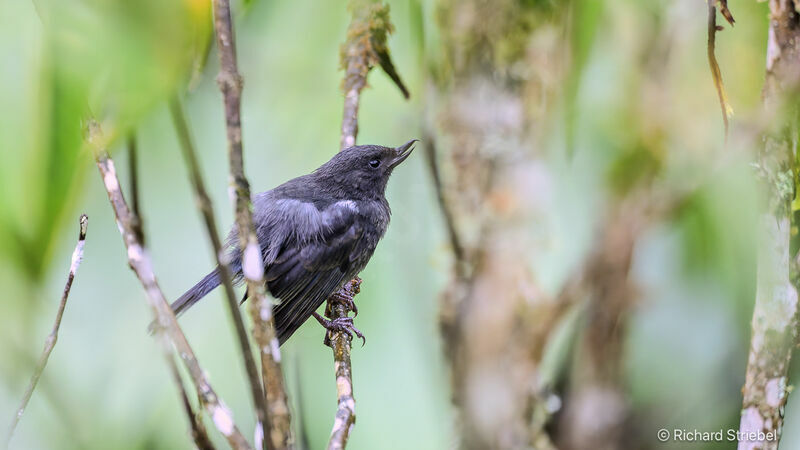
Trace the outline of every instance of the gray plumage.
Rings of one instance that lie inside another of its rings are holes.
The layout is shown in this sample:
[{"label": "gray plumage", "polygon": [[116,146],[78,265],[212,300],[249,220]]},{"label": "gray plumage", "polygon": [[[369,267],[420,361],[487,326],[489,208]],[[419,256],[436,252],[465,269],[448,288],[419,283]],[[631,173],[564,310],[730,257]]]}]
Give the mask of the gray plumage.
[{"label": "gray plumage", "polygon": [[[273,309],[278,340],[282,345],[328,297],[364,269],[388,227],[391,211],[384,195],[387,182],[394,168],[408,157],[413,150],[413,140],[397,148],[368,145],[351,147],[340,152],[314,172],[291,180],[271,190],[253,196],[253,219],[264,262],[266,285],[272,296],[280,300]],[[176,314],[182,313],[218,286],[221,282],[217,267],[171,305]],[[226,246],[231,258],[231,271],[237,284],[242,282],[242,263],[235,227],[229,235]]]}]

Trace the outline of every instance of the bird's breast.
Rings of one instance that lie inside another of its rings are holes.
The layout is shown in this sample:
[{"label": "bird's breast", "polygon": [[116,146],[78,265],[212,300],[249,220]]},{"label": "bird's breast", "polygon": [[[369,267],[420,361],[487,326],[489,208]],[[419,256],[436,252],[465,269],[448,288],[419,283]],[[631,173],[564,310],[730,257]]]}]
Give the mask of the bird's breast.
[{"label": "bird's breast", "polygon": [[375,201],[359,202],[359,215],[363,223],[362,229],[378,239],[382,238],[388,228],[391,212],[387,203],[384,199],[383,201]]}]

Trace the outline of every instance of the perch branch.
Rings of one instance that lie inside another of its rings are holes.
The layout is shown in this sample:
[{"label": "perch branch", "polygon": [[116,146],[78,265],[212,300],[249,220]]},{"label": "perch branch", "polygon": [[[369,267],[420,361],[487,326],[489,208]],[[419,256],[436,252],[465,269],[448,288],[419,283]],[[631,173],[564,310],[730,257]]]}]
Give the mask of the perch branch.
[{"label": "perch branch", "polygon": [[[363,0],[353,0],[347,5],[352,15],[345,42],[342,47],[340,55],[342,67],[345,71],[342,87],[345,95],[344,101],[340,143],[340,151],[355,145],[358,131],[358,112],[361,92],[367,84],[367,74],[376,65],[381,65],[395,82],[408,99],[408,93],[392,65],[386,43],[387,35],[394,30],[389,18],[389,8],[381,3]],[[334,332],[327,337],[333,351],[337,389],[338,406],[328,446],[329,450],[344,449],[356,419],[351,370],[351,337],[348,333]],[[345,304],[352,304],[353,297],[359,292],[361,281],[358,277],[347,283],[328,299],[327,313],[331,319],[348,317],[350,311]],[[349,298],[350,302],[342,301]]]},{"label": "perch branch", "polygon": [[251,447],[236,426],[231,412],[213,389],[193,352],[157,282],[148,253],[137,238],[133,224],[132,214],[123,195],[113,160],[108,155],[104,139],[98,123],[91,119],[88,125],[88,141],[93,153],[127,251],[128,263],[141,282],[158,325],[155,331],[163,350],[167,356],[171,357],[168,337],[171,339],[192,380],[201,403],[208,413],[217,429],[222,433],[233,449],[250,449]]},{"label": "perch branch", "polygon": [[[333,350],[337,393],[337,409],[334,423],[328,445],[328,450],[343,450],[346,446],[350,432],[355,423],[355,401],[353,395],[353,388],[351,368],[351,351],[352,337],[347,332],[333,332],[330,337],[330,343]],[[348,317],[349,309],[345,306],[359,293],[361,281],[358,277],[346,283],[336,294],[334,294],[328,299],[329,317],[332,319],[338,317]],[[334,297],[338,297],[335,301],[331,301]]]},{"label": "perch branch", "polygon": [[258,370],[255,364],[249,340],[239,308],[226,255],[223,249],[214,215],[212,203],[208,195],[200,170],[197,156],[182,106],[178,98],[173,98],[170,102],[170,110],[174,126],[178,136],[182,153],[186,164],[189,170],[190,177],[195,193],[197,205],[203,216],[208,235],[212,245],[216,261],[220,269],[220,276],[224,287],[226,302],[234,324],[250,385],[258,422],[262,427],[262,432],[266,432],[267,423],[266,412],[266,401],[259,378]]},{"label": "perch branch", "polygon": [[45,344],[37,365],[24,394],[20,405],[15,414],[9,429],[5,444],[5,448],[7,448],[15,429],[24,413],[26,408],[56,344],[63,315],[74,278],[78,268],[82,260],[88,223],[88,215],[82,214],[79,220],[79,235],[77,244],[72,254],[71,263],[67,279],[51,332],[46,339]]},{"label": "perch branch", "polygon": [[249,307],[254,329],[253,334],[260,348],[262,367],[262,376],[266,398],[268,418],[264,446],[268,440],[274,450],[291,446],[291,422],[281,365],[281,356],[274,325],[271,301],[266,297],[263,262],[252,219],[250,186],[244,172],[243,162],[241,122],[240,118],[242,79],[238,71],[235,44],[235,38],[231,16],[229,0],[213,0],[215,33],[220,63],[220,72],[217,79],[224,101],[231,183],[235,198],[235,209],[236,227],[239,239],[239,247],[242,251],[242,271],[247,284],[247,292],[251,300]]}]

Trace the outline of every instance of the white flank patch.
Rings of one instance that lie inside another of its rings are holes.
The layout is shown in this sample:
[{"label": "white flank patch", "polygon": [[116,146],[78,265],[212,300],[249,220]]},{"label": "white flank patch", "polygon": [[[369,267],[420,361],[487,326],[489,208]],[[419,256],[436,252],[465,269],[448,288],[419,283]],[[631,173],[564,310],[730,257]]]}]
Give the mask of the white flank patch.
[{"label": "white flank patch", "polygon": [[348,208],[356,213],[360,212],[355,202],[351,200],[344,200],[342,201],[337,202],[337,205],[340,205]]}]

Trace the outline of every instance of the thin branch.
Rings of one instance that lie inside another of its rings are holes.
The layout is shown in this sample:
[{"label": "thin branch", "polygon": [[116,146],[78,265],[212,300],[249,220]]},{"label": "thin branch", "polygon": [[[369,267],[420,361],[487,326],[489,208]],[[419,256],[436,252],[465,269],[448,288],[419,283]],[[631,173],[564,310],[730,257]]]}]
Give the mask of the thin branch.
[{"label": "thin branch", "polygon": [[213,211],[213,206],[207,192],[200,170],[197,156],[182,106],[178,98],[173,98],[170,102],[170,109],[174,126],[179,138],[181,150],[186,164],[189,170],[191,182],[194,188],[197,204],[202,214],[220,272],[229,311],[235,326],[238,339],[250,385],[258,422],[263,427],[267,427],[266,412],[266,401],[259,378],[258,370],[254,361],[249,340],[239,308],[226,255],[223,249]]},{"label": "thin branch", "polygon": [[220,62],[220,72],[217,79],[224,101],[231,183],[236,197],[235,216],[240,248],[242,252],[242,269],[250,299],[249,311],[253,322],[253,334],[260,348],[262,367],[262,375],[267,405],[267,414],[264,444],[271,442],[271,448],[279,449],[291,446],[291,419],[281,366],[281,356],[274,325],[271,301],[266,297],[263,262],[252,219],[250,185],[244,174],[241,122],[240,118],[242,79],[238,71],[234,35],[229,0],[213,0],[215,34]]},{"label": "thin branch", "polygon": [[99,124],[91,119],[88,125],[88,141],[93,153],[127,251],[128,263],[139,279],[144,289],[158,326],[155,330],[159,342],[166,356],[171,357],[170,338],[184,364],[195,387],[200,402],[207,411],[216,427],[227,439],[233,449],[250,449],[251,447],[236,426],[231,412],[210,385],[204,371],[199,364],[166,299],[157,282],[149,255],[137,237],[133,225],[132,214],[123,195],[113,160],[108,155],[105,143]]},{"label": "thin branch", "polygon": [[[713,81],[718,94],[723,119],[725,140],[727,141],[729,122],[728,118],[733,114],[733,110],[728,101],[722,78],[721,71],[715,55],[716,32],[722,30],[722,26],[717,26],[716,21],[716,9],[715,5],[718,0],[708,0],[708,30],[707,51],[709,63]],[[732,26],[734,21],[728,9],[725,0],[720,5],[723,14]]]},{"label": "thin branch", "polygon": [[352,0],[347,4],[352,16],[347,32],[346,40],[341,49],[341,65],[345,72],[342,88],[345,94],[341,132],[340,149],[344,149],[355,145],[358,128],[358,112],[361,92],[367,85],[367,76],[370,70],[377,65],[381,66],[408,99],[408,93],[392,63],[386,43],[388,34],[394,30],[389,20],[389,6],[370,0]]},{"label": "thin branch", "polygon": [[128,162],[130,174],[130,178],[131,202],[133,218],[133,226],[138,238],[142,245],[146,245],[143,229],[143,223],[140,206],[140,202],[138,182],[138,146],[135,131],[128,136],[127,144],[128,156]]},{"label": "thin branch", "polygon": [[450,205],[445,196],[442,184],[441,173],[437,158],[437,152],[435,139],[432,133],[426,131],[423,141],[423,147],[425,151],[426,160],[434,186],[438,204],[444,220],[450,242],[456,261],[456,270],[460,275],[464,270],[464,265],[466,261],[464,250],[456,225]]},{"label": "thin branch", "polygon": [[215,448],[210,439],[201,418],[195,411],[188,397],[178,370],[178,368],[172,355],[165,352],[165,359],[175,384],[178,388],[179,393],[182,405],[189,421],[190,429],[190,434],[198,450],[214,450]]},{"label": "thin branch", "polygon": [[82,214],[79,220],[79,235],[77,244],[72,254],[71,263],[67,279],[51,332],[46,339],[45,344],[37,365],[24,394],[20,405],[11,423],[4,447],[7,448],[15,430],[29,402],[51,354],[56,344],[59,330],[73,281],[78,268],[82,260],[88,223],[88,215]]},{"label": "thin branch", "polygon": [[724,17],[729,23],[732,27],[734,25],[735,21],[727,5],[727,0],[718,0],[720,11],[721,13]]}]

